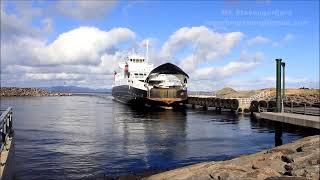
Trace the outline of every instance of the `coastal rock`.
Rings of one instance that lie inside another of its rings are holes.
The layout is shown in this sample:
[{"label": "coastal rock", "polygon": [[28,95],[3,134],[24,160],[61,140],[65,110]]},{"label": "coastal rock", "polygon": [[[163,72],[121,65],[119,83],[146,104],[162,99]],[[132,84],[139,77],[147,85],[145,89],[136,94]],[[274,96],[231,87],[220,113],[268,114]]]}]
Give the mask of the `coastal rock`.
[{"label": "coastal rock", "polygon": [[174,179],[178,180],[205,179],[211,180],[214,179],[218,180],[224,179],[228,180],[245,179],[252,180],[256,179],[267,180],[299,180],[312,179],[317,180],[319,179],[320,159],[320,135],[303,138],[292,143],[280,146],[254,154],[241,156],[230,160],[215,162],[207,162],[173,170],[154,175],[147,178],[149,180],[157,180]]},{"label": "coastal rock", "polygon": [[10,87],[1,87],[0,90],[0,95],[3,96],[70,96],[73,94],[69,93],[52,93],[46,90],[38,88],[28,88]]}]

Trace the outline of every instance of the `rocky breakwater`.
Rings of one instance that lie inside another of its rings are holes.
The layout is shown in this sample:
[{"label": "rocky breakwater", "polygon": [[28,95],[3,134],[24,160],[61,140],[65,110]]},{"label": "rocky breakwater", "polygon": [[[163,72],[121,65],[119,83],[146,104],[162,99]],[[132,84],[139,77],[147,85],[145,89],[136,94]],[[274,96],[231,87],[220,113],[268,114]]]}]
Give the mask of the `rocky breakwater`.
[{"label": "rocky breakwater", "polygon": [[0,87],[0,92],[1,96],[70,96],[73,94],[69,93],[53,93],[43,89],[37,88],[27,88],[9,87],[2,87],[1,89]]},{"label": "rocky breakwater", "polygon": [[209,179],[224,180],[230,179],[231,180],[242,179],[251,180],[255,179],[272,180],[293,179],[302,180],[308,179],[317,180],[319,179],[320,160],[320,135],[303,138],[292,143],[280,146],[254,154],[241,156],[237,158],[225,161],[211,162],[207,162],[194,165],[154,175],[147,178],[149,180],[179,179],[180,180],[194,179],[201,180]]}]

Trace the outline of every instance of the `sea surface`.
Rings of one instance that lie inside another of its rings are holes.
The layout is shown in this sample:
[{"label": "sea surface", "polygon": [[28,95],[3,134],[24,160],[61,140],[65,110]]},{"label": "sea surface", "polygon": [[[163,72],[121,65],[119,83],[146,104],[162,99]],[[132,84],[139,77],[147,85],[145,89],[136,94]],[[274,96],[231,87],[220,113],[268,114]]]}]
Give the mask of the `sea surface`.
[{"label": "sea surface", "polygon": [[[83,94],[74,96],[56,97],[1,97],[1,110],[12,105],[15,136],[16,172],[17,179],[80,179],[106,177],[111,178],[120,176],[133,175],[149,172],[159,172],[196,163],[215,160],[225,160],[243,154],[252,153],[274,147],[274,124],[269,122],[253,120],[250,116],[234,115],[228,113],[216,114],[213,110],[205,111],[199,109],[173,110],[160,110],[132,107],[113,101],[111,94]],[[291,142],[302,137],[314,134],[310,129],[299,128],[295,126],[285,126],[283,133],[283,143]]]}]

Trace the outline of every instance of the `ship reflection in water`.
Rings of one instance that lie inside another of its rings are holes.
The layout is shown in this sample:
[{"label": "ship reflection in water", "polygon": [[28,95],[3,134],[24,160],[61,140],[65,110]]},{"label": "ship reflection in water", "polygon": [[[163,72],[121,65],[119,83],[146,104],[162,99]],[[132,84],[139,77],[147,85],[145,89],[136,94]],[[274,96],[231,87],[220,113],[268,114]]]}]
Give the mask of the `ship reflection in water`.
[{"label": "ship reflection in water", "polygon": [[[124,157],[130,157],[135,161],[132,163],[139,163],[145,169],[151,168],[155,170],[160,169],[163,164],[170,164],[174,165],[175,161],[178,161],[180,157],[186,156],[187,146],[185,146],[186,132],[186,112],[182,110],[178,111],[171,110],[151,109],[131,108],[123,104],[115,103],[113,110],[114,121],[118,123],[117,127],[115,130],[122,142],[122,147],[119,147],[120,151],[117,155],[120,161]],[[118,164],[121,169],[122,164]]]},{"label": "ship reflection in water", "polygon": [[[17,179],[70,179],[95,178],[104,176],[111,177],[157,171],[161,171],[205,161],[228,159],[244,153],[251,153],[272,147],[274,143],[274,128],[273,124],[252,120],[248,117],[225,114],[219,115],[211,111],[193,110],[162,110],[133,108],[123,104],[113,101],[111,95],[94,94],[64,97],[19,97],[1,98],[1,110],[8,106],[12,106],[14,110],[14,118]],[[311,131],[291,127],[283,131],[283,143],[287,143],[304,136],[312,134]]]}]

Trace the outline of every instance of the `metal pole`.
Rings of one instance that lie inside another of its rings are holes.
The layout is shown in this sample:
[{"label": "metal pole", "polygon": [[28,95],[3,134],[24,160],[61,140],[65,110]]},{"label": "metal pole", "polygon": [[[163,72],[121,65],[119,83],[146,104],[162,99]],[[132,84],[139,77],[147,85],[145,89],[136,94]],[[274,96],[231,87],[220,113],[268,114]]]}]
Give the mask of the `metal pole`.
[{"label": "metal pole", "polygon": [[281,95],[281,63],[282,59],[276,59],[276,106],[277,104],[276,108],[276,112],[281,112],[281,100],[282,102]]},{"label": "metal pole", "polygon": [[285,94],[285,62],[283,62],[281,63],[282,69],[282,107],[281,112],[284,112],[284,108]]},{"label": "metal pole", "polygon": [[282,97],[284,100],[285,96],[285,62],[283,62],[281,63],[282,67]]}]

